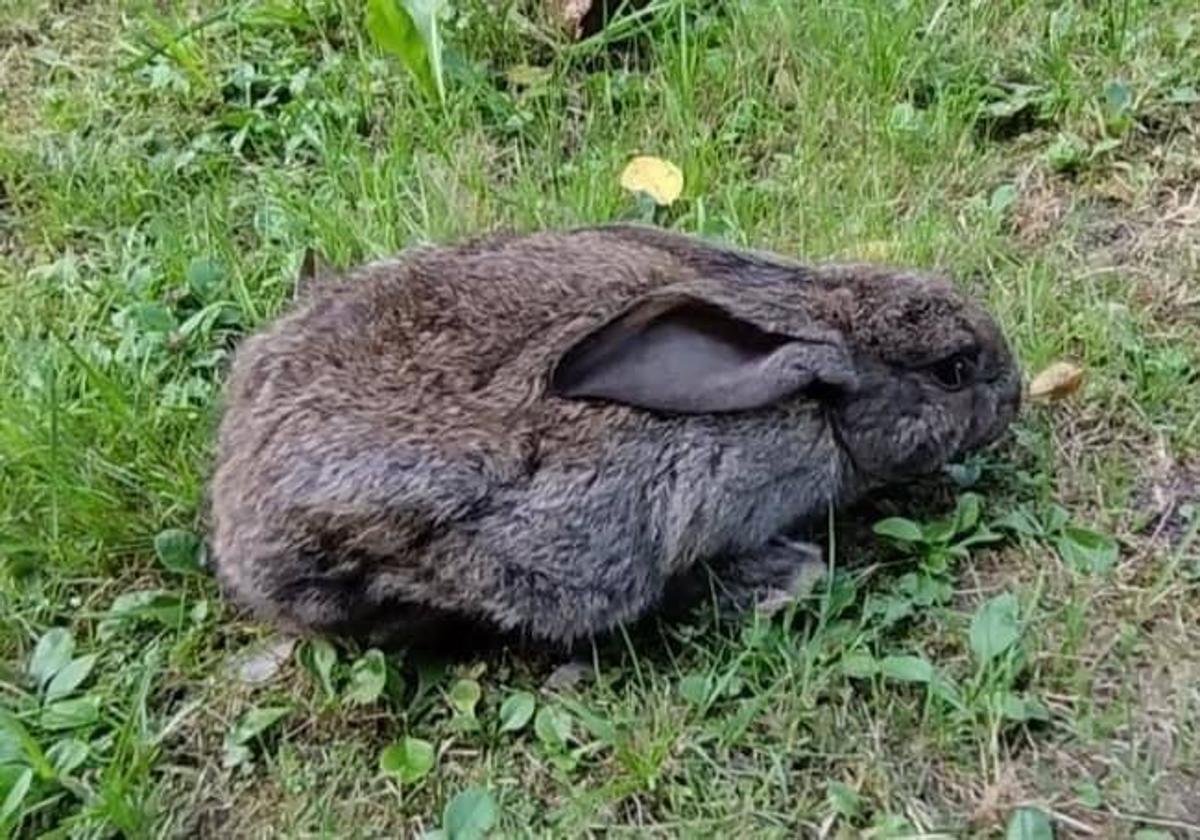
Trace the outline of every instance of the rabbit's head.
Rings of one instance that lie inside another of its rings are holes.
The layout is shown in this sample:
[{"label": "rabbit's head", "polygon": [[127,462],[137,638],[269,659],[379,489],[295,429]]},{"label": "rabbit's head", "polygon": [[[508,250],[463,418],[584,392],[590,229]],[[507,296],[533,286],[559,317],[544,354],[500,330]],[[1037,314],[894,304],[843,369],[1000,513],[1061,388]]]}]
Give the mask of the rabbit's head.
[{"label": "rabbit's head", "polygon": [[835,270],[832,277],[847,294],[843,329],[853,351],[857,385],[831,402],[832,429],[859,471],[884,480],[929,472],[944,464],[997,440],[1019,412],[1022,385],[1019,367],[996,321],[976,302],[939,277],[849,269]]},{"label": "rabbit's head", "polygon": [[1020,370],[997,323],[979,304],[940,277],[858,265],[806,268],[785,263],[737,263],[700,265],[697,280],[659,287],[569,349],[555,367],[550,389],[561,396],[598,399],[661,412],[695,414],[746,411],[778,411],[783,430],[788,417],[820,407],[841,450],[862,478],[884,482],[927,472],[996,440],[1018,413],[1021,389]]}]

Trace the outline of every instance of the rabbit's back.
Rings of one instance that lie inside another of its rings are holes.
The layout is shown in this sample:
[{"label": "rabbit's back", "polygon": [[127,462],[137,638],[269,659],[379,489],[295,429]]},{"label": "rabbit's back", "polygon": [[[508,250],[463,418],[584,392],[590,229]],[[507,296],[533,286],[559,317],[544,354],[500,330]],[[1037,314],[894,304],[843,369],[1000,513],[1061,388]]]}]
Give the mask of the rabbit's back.
[{"label": "rabbit's back", "polygon": [[248,340],[236,358],[231,380],[231,405],[246,401],[275,405],[290,392],[318,395],[320,401],[339,410],[389,413],[396,424],[394,399],[429,401],[454,411],[456,401],[466,399],[507,409],[530,396],[528,390],[544,378],[548,362],[571,337],[612,316],[624,303],[655,285],[690,279],[694,275],[669,255],[649,245],[625,245],[616,249],[599,232],[494,238],[453,248],[418,250],[394,260],[368,264],[348,274],[341,282],[317,290],[305,304],[262,334]]}]

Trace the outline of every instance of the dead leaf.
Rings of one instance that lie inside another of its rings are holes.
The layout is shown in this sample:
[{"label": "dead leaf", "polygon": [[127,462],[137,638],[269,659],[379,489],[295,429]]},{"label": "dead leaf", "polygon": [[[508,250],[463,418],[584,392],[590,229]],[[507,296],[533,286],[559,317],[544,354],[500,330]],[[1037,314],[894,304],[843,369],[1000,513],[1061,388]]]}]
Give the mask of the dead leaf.
[{"label": "dead leaf", "polygon": [[1061,399],[1077,391],[1082,383],[1085,371],[1080,367],[1068,362],[1059,361],[1052,364],[1039,373],[1029,385],[1029,397],[1033,400],[1051,401]]},{"label": "dead leaf", "polygon": [[642,192],[648,195],[660,206],[670,205],[680,196],[683,186],[683,176],[681,170],[671,162],[653,156],[639,156],[632,159],[622,172],[620,182],[622,187],[632,192]]},{"label": "dead leaf", "polygon": [[594,671],[591,663],[585,661],[573,660],[561,664],[547,677],[543,684],[544,689],[558,691],[565,691],[575,688],[594,677]]},{"label": "dead leaf", "polygon": [[573,38],[578,39],[582,34],[583,22],[592,6],[592,0],[550,0],[555,15]]},{"label": "dead leaf", "polygon": [[297,638],[276,636],[269,639],[238,657],[233,664],[233,669],[242,683],[248,685],[258,685],[268,682],[276,676],[282,667],[288,660],[297,642]]}]

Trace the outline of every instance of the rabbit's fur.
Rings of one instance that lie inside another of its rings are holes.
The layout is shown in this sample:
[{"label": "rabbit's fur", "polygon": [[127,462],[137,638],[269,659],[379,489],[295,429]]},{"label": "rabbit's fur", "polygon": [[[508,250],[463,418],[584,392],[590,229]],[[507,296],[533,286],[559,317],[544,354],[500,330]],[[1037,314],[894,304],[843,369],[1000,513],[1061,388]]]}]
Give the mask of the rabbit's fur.
[{"label": "rabbit's fur", "polygon": [[307,288],[294,309],[242,344],[232,365],[211,492],[214,558],[219,581],[233,600],[291,629],[354,637],[382,644],[418,642],[450,618],[540,641],[569,645],[645,615],[706,567],[712,567],[731,603],[745,606],[763,592],[788,588],[807,555],[782,537],[876,485],[926,472],[996,439],[1019,409],[1020,372],[996,323],[943,279],[867,266],[806,267],[777,256],[733,251],[679,234],[631,224],[523,236],[499,236],[451,247],[416,249]]}]

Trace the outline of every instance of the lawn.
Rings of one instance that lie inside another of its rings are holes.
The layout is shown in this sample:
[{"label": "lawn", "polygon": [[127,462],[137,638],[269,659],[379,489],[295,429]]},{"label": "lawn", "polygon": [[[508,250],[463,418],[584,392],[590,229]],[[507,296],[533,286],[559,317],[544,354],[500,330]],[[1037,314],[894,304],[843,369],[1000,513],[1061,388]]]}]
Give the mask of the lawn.
[{"label": "lawn", "polygon": [[[496,836],[835,836],[1181,837],[1200,831],[1200,27],[1194,0],[711,2],[658,1],[577,44],[559,36],[531,2],[457,0],[442,29],[448,48],[444,104],[375,44],[352,0],[0,2],[0,830],[19,836],[406,837],[440,829],[449,837]],[[947,270],[998,313],[1029,375],[1061,359],[1085,370],[1084,386],[1062,400],[1031,403],[1003,445],[916,488],[895,488],[833,521],[822,535],[834,573],[782,617],[721,624],[702,608],[688,621],[638,627],[601,646],[572,682],[554,662],[501,652],[463,662],[422,662],[310,641],[294,648],[225,605],[202,567],[205,485],[223,374],[237,340],[286,306],[306,246],[340,267],[427,241],[637,217],[644,211],[619,182],[623,165],[637,153],[673,160],[685,175],[682,198],[657,212],[657,224],[814,260],[863,259]]]}]

